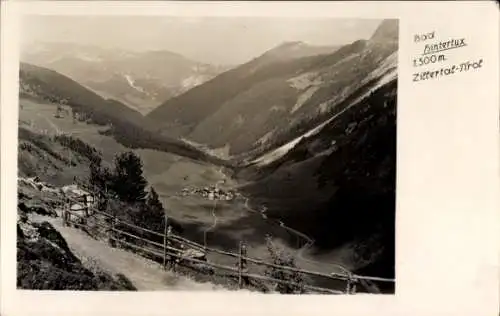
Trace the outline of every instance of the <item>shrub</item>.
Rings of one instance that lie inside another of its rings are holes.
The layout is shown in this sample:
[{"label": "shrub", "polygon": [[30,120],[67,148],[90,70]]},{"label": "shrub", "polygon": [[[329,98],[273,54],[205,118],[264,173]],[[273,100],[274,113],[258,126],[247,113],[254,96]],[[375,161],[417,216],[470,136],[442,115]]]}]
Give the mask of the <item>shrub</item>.
[{"label": "shrub", "polygon": [[112,189],[118,196],[120,200],[131,203],[140,203],[144,202],[146,195],[145,189],[147,184],[147,182],[143,175],[143,166],[140,157],[132,151],[129,151],[119,154],[115,158],[115,168],[112,177]]},{"label": "shrub", "polygon": [[[269,267],[265,272],[265,275],[275,279],[297,283],[298,285],[279,283],[275,283],[275,290],[283,294],[292,294],[303,293],[305,292],[304,285],[305,281],[303,275],[298,272],[285,270],[273,267]],[[293,268],[297,268],[294,257],[290,254],[284,251],[284,249],[275,245],[270,236],[266,236],[266,243],[267,249],[271,257],[271,262],[276,265],[289,267]]]},{"label": "shrub", "polygon": [[101,158],[101,153],[91,146],[84,142],[78,138],[68,135],[61,134],[54,136],[54,140],[58,142],[62,145],[69,148],[85,157],[92,162],[100,162]]}]

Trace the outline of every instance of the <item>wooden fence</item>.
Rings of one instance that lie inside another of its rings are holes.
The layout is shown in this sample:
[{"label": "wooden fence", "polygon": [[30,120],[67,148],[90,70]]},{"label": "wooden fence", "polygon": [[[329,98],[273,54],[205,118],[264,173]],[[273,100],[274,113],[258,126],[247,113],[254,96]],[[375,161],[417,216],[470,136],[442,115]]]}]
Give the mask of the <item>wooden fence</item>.
[{"label": "wooden fence", "polygon": [[[280,284],[314,293],[343,294],[355,294],[357,285],[372,281],[393,283],[394,279],[362,276],[350,273],[324,273],[287,266],[280,265],[249,257],[247,253],[247,248],[245,242],[240,242],[238,253],[207,247],[173,233],[171,228],[166,225],[162,234],[158,232],[130,223],[108,213],[92,208],[78,214],[70,209],[70,203],[83,203],[74,199],[67,199],[66,206],[63,211],[63,225],[73,225],[89,232],[98,227],[103,229],[110,245],[114,247],[118,245],[135,250],[156,258],[161,259],[164,270],[169,266],[174,269],[176,265],[190,263],[205,268],[209,267],[213,271],[224,271],[223,276],[235,278],[239,287],[243,288],[249,280],[264,281],[273,284]],[[295,273],[303,276],[318,277],[345,282],[345,290],[335,290],[271,277],[262,273],[250,273],[248,267],[249,263],[260,267],[276,269],[285,273]],[[235,265],[231,266],[208,261],[207,253],[212,253],[236,259]],[[186,255],[188,249],[197,251],[204,255],[199,257]],[[144,235],[155,236],[157,240],[162,240],[162,243],[144,237]],[[139,233],[134,233],[125,230],[125,226]],[[91,225],[87,222],[93,218],[95,219]],[[129,239],[136,240],[135,244]]]}]

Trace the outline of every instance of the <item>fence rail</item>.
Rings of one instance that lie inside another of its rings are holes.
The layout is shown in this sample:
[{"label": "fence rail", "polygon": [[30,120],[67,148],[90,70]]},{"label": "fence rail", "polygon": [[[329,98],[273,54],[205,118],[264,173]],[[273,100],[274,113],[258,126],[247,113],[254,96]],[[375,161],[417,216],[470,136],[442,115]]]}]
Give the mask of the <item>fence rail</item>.
[{"label": "fence rail", "polygon": [[[125,221],[114,215],[86,206],[85,217],[73,211],[68,207],[68,202],[81,203],[78,199],[67,198],[66,207],[63,211],[64,224],[73,224],[79,227],[93,229],[87,222],[89,218],[97,218],[96,214],[111,219],[111,223],[95,221],[93,224],[106,230],[110,242],[121,244],[147,253],[163,260],[163,265],[165,269],[167,264],[174,264],[182,261],[198,264],[218,270],[230,271],[225,276],[237,277],[239,287],[243,287],[243,278],[268,281],[277,284],[284,284],[299,287],[313,292],[337,294],[354,294],[357,284],[365,285],[366,281],[389,282],[394,283],[393,279],[357,275],[351,273],[347,274],[337,273],[324,273],[286,266],[279,265],[254,258],[248,257],[242,250],[242,243],[238,253],[207,247],[173,233],[166,227],[163,234]],[[304,284],[301,284],[287,280],[278,279],[254,273],[248,273],[246,269],[247,263],[279,270],[299,273],[303,275],[346,281],[346,291],[341,291]],[[229,266],[208,261],[205,256],[210,252],[238,259],[236,266]],[[163,238],[163,243],[157,242],[114,227],[117,224],[122,224],[140,232],[144,232],[159,237]],[[204,260],[183,255],[186,249],[180,249],[183,247],[189,248],[204,252]],[[141,241],[155,249],[123,240],[116,236],[127,236],[136,240]],[[171,247],[172,243],[180,244],[181,248]],[[72,219],[71,215],[78,218],[79,222]]]}]

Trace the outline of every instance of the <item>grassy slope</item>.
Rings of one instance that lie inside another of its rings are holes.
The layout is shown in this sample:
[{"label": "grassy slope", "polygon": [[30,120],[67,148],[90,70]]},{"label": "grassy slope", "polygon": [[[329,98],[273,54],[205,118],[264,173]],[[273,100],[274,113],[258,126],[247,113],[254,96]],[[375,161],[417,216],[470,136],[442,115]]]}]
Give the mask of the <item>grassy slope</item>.
[{"label": "grassy slope", "polygon": [[51,140],[48,136],[44,136],[36,133],[25,127],[19,126],[18,174],[23,177],[29,177],[38,176],[43,180],[58,185],[68,184],[72,182],[74,177],[85,177],[88,172],[86,167],[89,163],[88,159],[80,154]]},{"label": "grassy slope", "polygon": [[88,113],[97,124],[108,124],[116,120],[118,115],[125,120],[138,120],[142,116],[137,112],[118,102],[111,100],[106,100],[89,90],[85,88],[75,81],[52,70],[24,63],[20,64],[20,75],[21,85],[27,85],[35,94],[43,99],[56,102],[66,99],[69,105],[76,110]]}]

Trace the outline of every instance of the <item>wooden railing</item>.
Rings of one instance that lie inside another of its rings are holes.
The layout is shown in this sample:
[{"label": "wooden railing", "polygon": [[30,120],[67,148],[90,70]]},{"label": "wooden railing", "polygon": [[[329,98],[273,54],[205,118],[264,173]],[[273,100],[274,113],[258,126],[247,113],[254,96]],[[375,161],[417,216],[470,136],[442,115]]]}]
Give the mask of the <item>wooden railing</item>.
[{"label": "wooden railing", "polygon": [[[307,270],[294,267],[279,265],[247,256],[245,243],[240,242],[238,253],[207,247],[173,233],[170,228],[165,227],[164,232],[160,233],[128,222],[110,214],[90,207],[80,215],[70,209],[70,203],[82,203],[82,200],[68,199],[62,215],[64,224],[82,228],[89,232],[98,227],[102,228],[106,233],[106,237],[111,246],[120,245],[146,253],[161,260],[164,270],[169,266],[175,268],[176,264],[188,262],[210,268],[216,271],[225,271],[224,276],[237,278],[239,288],[245,287],[244,280],[259,280],[277,284],[284,284],[315,293],[344,294],[356,294],[356,286],[365,284],[370,281],[395,283],[393,279],[363,276],[350,273],[325,273]],[[280,271],[294,272],[304,276],[318,277],[345,282],[345,290],[336,290],[274,278],[258,273],[249,273],[248,263],[258,266],[276,269]],[[210,262],[206,257],[209,252],[236,259],[235,265],[231,266]],[[184,255],[187,249],[198,250],[204,254],[204,260]],[[129,231],[125,231],[123,227],[128,227],[138,232],[142,235],[151,235],[163,240],[163,243],[139,236]],[[92,218],[96,219],[91,225],[87,222]],[[124,241],[124,236],[130,239]],[[180,245],[177,247],[171,246],[174,244]],[[138,242],[131,242],[130,238]]]}]

